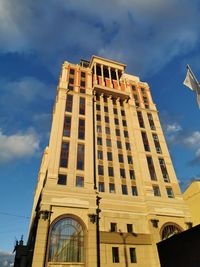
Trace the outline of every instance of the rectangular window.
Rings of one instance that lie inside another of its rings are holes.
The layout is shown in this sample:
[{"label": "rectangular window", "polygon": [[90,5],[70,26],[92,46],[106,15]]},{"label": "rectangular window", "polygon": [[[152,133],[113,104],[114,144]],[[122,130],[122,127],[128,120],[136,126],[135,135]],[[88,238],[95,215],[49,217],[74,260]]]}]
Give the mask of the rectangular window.
[{"label": "rectangular window", "polygon": [[153,119],[153,117],[151,113],[147,113],[149,123],[151,130],[155,130],[155,125]]},{"label": "rectangular window", "polygon": [[98,165],[98,174],[100,175],[104,175],[104,169],[102,165]]},{"label": "rectangular window", "polygon": [[67,175],[62,174],[58,174],[58,180],[57,184],[62,185],[66,185],[67,181]]},{"label": "rectangular window", "polygon": [[70,69],[70,74],[73,75],[74,75],[75,71],[75,69]]},{"label": "rectangular window", "polygon": [[114,108],[113,111],[113,112],[116,116],[118,114],[117,109],[118,108]]},{"label": "rectangular window", "polygon": [[113,183],[109,183],[109,192],[111,193],[115,193],[115,184]]},{"label": "rectangular window", "polygon": [[129,248],[130,256],[130,262],[132,263],[136,263],[137,262],[136,255],[136,249],[134,248]]},{"label": "rectangular window", "polygon": [[118,159],[120,163],[123,163],[124,162],[123,155],[122,154],[118,154]]},{"label": "rectangular window", "polygon": [[144,122],[142,114],[142,112],[138,111],[137,112],[137,113],[139,124],[141,128],[146,128],[144,126]]},{"label": "rectangular window", "polygon": [[78,144],[77,155],[77,169],[80,170],[84,170],[84,144]]},{"label": "rectangular window", "polygon": [[125,116],[125,111],[123,110],[121,110],[121,115],[124,116]]},{"label": "rectangular window", "polygon": [[72,112],[73,99],[73,95],[69,94],[67,95],[66,104],[66,109],[64,109],[68,112]]},{"label": "rectangular window", "polygon": [[174,194],[172,188],[168,187],[166,189],[168,198],[174,198]]},{"label": "rectangular window", "polygon": [[129,194],[128,193],[127,189],[127,185],[121,185],[122,190],[122,194],[125,195]]},{"label": "rectangular window", "polygon": [[120,130],[119,129],[115,129],[116,135],[116,136],[120,136]]},{"label": "rectangular window", "polygon": [[170,181],[167,170],[164,160],[165,159],[159,158],[159,162],[163,177],[165,183],[166,182],[170,182]]},{"label": "rectangular window", "polygon": [[105,127],[105,130],[106,134],[110,134],[110,128],[109,127]]},{"label": "rectangular window", "polygon": [[119,125],[119,120],[116,118],[114,118],[114,121],[115,125]]},{"label": "rectangular window", "polygon": [[140,106],[138,98],[138,96],[139,95],[135,94],[133,95],[136,107],[139,107]]},{"label": "rectangular window", "polygon": [[111,139],[106,139],[106,145],[107,147],[111,147]]},{"label": "rectangular window", "polygon": [[99,150],[98,149],[97,154],[98,159],[103,160],[103,151]]},{"label": "rectangular window", "polygon": [[142,137],[145,151],[150,151],[149,142],[148,141],[146,132],[141,132]]},{"label": "rectangular window", "polygon": [[112,247],[112,257],[113,263],[119,263],[119,248],[117,247]]},{"label": "rectangular window", "polygon": [[131,186],[132,194],[133,196],[137,196],[138,195],[137,188],[136,186]]},{"label": "rectangular window", "polygon": [[136,90],[136,86],[134,85],[132,85],[132,90],[135,91]]},{"label": "rectangular window", "polygon": [[114,175],[114,171],[113,167],[108,167],[108,175],[111,177],[115,176]]},{"label": "rectangular window", "polygon": [[109,117],[107,116],[105,116],[105,123],[109,123]]},{"label": "rectangular window", "polygon": [[112,152],[107,152],[107,159],[108,161],[112,161],[113,160],[112,156]]},{"label": "rectangular window", "polygon": [[122,124],[123,126],[127,126],[127,124],[126,120],[122,120]]},{"label": "rectangular window", "polygon": [[125,171],[125,169],[121,169],[120,167],[120,177],[122,178],[126,178]]},{"label": "rectangular window", "polygon": [[81,81],[80,84],[81,87],[85,87],[85,81]]},{"label": "rectangular window", "polygon": [[84,115],[85,115],[85,98],[81,97],[80,98],[79,110],[79,114]]},{"label": "rectangular window", "polygon": [[108,112],[108,107],[106,106],[104,106],[104,112]]},{"label": "rectangular window", "polygon": [[78,138],[84,140],[85,138],[85,120],[83,119],[79,119],[79,123],[78,134]]},{"label": "rectangular window", "polygon": [[117,232],[117,223],[115,223],[111,222],[110,225],[110,231],[113,232]]},{"label": "rectangular window", "polygon": [[96,119],[97,121],[101,121],[101,115],[100,114],[96,114]]},{"label": "rectangular window", "polygon": [[100,105],[98,104],[96,104],[96,110],[100,111]]},{"label": "rectangular window", "polygon": [[154,196],[161,196],[159,186],[155,185],[153,185],[153,190]]},{"label": "rectangular window", "polygon": [[129,233],[133,233],[133,225],[131,224],[127,224],[127,232]]},{"label": "rectangular window", "polygon": [[133,161],[132,156],[129,155],[127,156],[128,164],[133,164]]},{"label": "rectangular window", "polygon": [[129,170],[130,179],[133,180],[135,179],[135,175],[134,170]]},{"label": "rectangular window", "polygon": [[154,143],[157,153],[161,154],[161,149],[159,141],[157,134],[152,134],[152,135],[154,142]]},{"label": "rectangular window", "polygon": [[84,187],[84,177],[80,176],[76,176],[76,187]]},{"label": "rectangular window", "polygon": [[70,137],[71,123],[71,117],[67,116],[64,118],[64,123],[63,136]]},{"label": "rectangular window", "polygon": [[97,137],[97,145],[101,145],[102,147],[102,138],[101,137]]},{"label": "rectangular window", "polygon": [[129,137],[128,132],[129,131],[124,131],[124,137],[127,138]]},{"label": "rectangular window", "polygon": [[69,142],[66,142],[62,143],[61,151],[60,162],[60,167],[62,167],[67,168],[68,166],[69,149]]},{"label": "rectangular window", "polygon": [[129,151],[131,150],[130,143],[125,142],[127,143],[125,143],[126,147],[126,150]]},{"label": "rectangular window", "polygon": [[153,161],[151,156],[147,156],[146,159],[147,157],[147,162],[150,175],[151,180],[157,180],[154,166]]},{"label": "rectangular window", "polygon": [[99,182],[99,192],[104,192],[105,190],[104,186],[104,182]]},{"label": "rectangular window", "polygon": [[74,84],[74,78],[69,78],[69,84]]},{"label": "rectangular window", "polygon": [[99,125],[97,125],[97,133],[101,133],[102,131],[102,127]]},{"label": "rectangular window", "polygon": [[81,78],[85,78],[86,77],[86,73],[85,72],[81,72]]},{"label": "rectangular window", "polygon": [[121,141],[117,141],[117,147],[118,149],[122,149],[122,146]]}]

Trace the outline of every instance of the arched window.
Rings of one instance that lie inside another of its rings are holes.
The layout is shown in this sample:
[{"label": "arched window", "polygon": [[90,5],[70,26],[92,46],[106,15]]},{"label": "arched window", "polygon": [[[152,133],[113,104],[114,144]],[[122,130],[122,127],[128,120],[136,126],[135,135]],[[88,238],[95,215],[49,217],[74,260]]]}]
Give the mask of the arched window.
[{"label": "arched window", "polygon": [[173,224],[168,224],[164,226],[161,232],[161,236],[162,240],[166,239],[175,234],[182,232],[181,228],[177,225]]},{"label": "arched window", "polygon": [[84,238],[83,231],[82,227],[79,222],[71,218],[64,218],[55,223],[51,231],[50,237],[49,256],[49,261],[52,262],[83,262],[84,260]]}]

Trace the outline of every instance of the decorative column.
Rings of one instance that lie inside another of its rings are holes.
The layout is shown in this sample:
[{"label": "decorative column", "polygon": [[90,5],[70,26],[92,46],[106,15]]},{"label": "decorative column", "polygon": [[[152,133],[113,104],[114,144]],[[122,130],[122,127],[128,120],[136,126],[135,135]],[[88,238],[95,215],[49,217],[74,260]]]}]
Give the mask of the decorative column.
[{"label": "decorative column", "polygon": [[97,76],[96,63],[94,63],[94,84],[98,84],[97,80]]},{"label": "decorative column", "polygon": [[115,69],[117,79],[118,89],[120,86],[119,81],[118,70],[119,69]]},{"label": "decorative column", "polygon": [[101,66],[101,73],[102,85],[105,86],[104,76],[103,71],[103,65],[101,64],[100,68]]},{"label": "decorative column", "polygon": [[111,74],[111,69],[112,68],[108,67],[109,77],[110,83],[110,87],[113,88],[113,86]]}]

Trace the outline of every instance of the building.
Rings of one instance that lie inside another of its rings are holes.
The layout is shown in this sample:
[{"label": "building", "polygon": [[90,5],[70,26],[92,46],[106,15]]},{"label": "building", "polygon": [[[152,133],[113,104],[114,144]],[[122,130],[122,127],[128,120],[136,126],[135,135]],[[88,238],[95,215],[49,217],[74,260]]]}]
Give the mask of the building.
[{"label": "building", "polygon": [[44,153],[38,177],[38,181],[34,199],[28,243],[27,244],[29,253],[27,266],[39,267],[46,266],[107,267],[118,266],[159,267],[156,243],[172,234],[187,229],[187,223],[191,221],[188,209],[182,197],[159,120],[156,107],[152,99],[148,84],[140,81],[138,77],[125,73],[125,64],[94,56],[89,61],[81,60],[79,65],[64,61],[57,89],[57,94],[53,111],[52,126],[49,144]]},{"label": "building", "polygon": [[190,212],[191,214],[192,220],[194,225],[196,225],[200,224],[200,214],[199,210],[200,204],[200,180],[194,180],[188,187],[183,194],[183,197],[189,207]]}]

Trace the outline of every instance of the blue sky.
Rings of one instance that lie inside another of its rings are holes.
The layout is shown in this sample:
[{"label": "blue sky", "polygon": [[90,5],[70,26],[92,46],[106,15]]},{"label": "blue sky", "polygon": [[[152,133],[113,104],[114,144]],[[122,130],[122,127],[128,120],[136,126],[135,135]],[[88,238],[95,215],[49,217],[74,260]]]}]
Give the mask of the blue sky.
[{"label": "blue sky", "polygon": [[187,186],[192,179],[200,178],[200,133],[199,122],[200,112],[197,105],[195,93],[183,86],[183,82],[186,72],[186,64],[190,64],[196,76],[200,79],[200,29],[198,21],[200,9],[200,1],[172,0],[112,0],[106,1],[84,0],[51,0],[45,1],[15,0],[0,0],[0,136],[0,176],[1,180],[0,195],[0,251],[12,251],[15,237],[19,239],[22,233],[26,241],[32,204],[37,177],[43,151],[48,142],[51,123],[51,116],[58,78],[62,62],[66,60],[75,63],[79,63],[80,58],[89,59],[94,54],[120,61],[127,64],[126,72],[140,76],[141,80],[149,83],[154,100],[157,106],[174,165],[182,190]]}]

